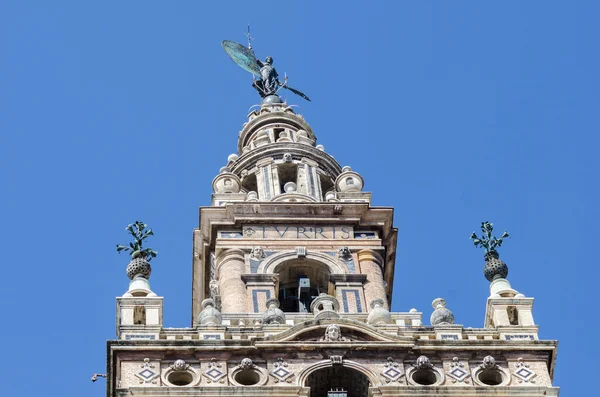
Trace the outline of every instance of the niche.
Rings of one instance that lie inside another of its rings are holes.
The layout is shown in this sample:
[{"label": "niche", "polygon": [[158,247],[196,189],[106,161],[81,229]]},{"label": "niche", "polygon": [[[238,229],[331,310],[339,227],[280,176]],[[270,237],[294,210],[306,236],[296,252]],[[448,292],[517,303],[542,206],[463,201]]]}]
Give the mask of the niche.
[{"label": "niche", "polygon": [[519,325],[518,316],[518,309],[514,306],[508,306],[507,308],[507,312],[510,326],[511,325]]},{"label": "niche", "polygon": [[134,319],[133,318],[134,325],[146,325],[146,310],[144,306],[135,306],[133,315]]}]

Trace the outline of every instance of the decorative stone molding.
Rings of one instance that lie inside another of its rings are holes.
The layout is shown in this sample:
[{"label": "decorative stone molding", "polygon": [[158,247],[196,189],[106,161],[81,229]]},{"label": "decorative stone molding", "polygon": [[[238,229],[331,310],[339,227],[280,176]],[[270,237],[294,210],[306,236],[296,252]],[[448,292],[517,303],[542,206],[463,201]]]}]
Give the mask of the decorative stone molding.
[{"label": "decorative stone molding", "polygon": [[515,365],[515,370],[513,373],[517,378],[518,383],[528,383],[535,384],[536,380],[534,379],[537,375],[530,366],[523,361],[523,358],[519,357],[518,361]]},{"label": "decorative stone molding", "polygon": [[406,377],[409,384],[417,386],[439,386],[445,381],[445,375],[443,370],[433,365],[426,356],[420,356],[415,363],[412,364],[406,371]]},{"label": "decorative stone molding", "polygon": [[256,246],[251,249],[250,257],[253,259],[257,259],[259,260],[265,257],[265,254],[263,248],[260,246]]},{"label": "decorative stone molding", "polygon": [[255,366],[250,358],[245,358],[243,359],[242,359],[239,365],[239,366],[242,370],[246,370],[251,369]]},{"label": "decorative stone molding", "polygon": [[349,340],[343,337],[342,336],[340,327],[336,324],[329,324],[326,329],[325,334],[321,339],[321,341],[330,342],[334,342],[347,341]]},{"label": "decorative stone molding", "polygon": [[396,363],[392,357],[388,357],[387,362],[384,366],[384,369],[381,374],[385,379],[385,383],[395,382],[399,382],[400,380],[405,374],[402,363]]},{"label": "decorative stone molding", "polygon": [[331,364],[334,365],[343,365],[343,356],[339,355],[332,355],[331,357],[330,355]]},{"label": "decorative stone molding", "polygon": [[210,296],[214,301],[220,295],[219,292],[219,287],[218,280],[214,280],[214,279],[209,282],[209,286]]},{"label": "decorative stone molding", "polygon": [[452,383],[463,383],[467,384],[470,382],[468,378],[469,378],[469,374],[468,370],[465,366],[465,364],[460,361],[458,357],[453,357],[452,361],[449,365],[449,369],[446,373],[449,377]]},{"label": "decorative stone molding", "polygon": [[347,246],[344,246],[339,249],[337,254],[340,259],[344,260],[348,260],[352,258],[352,254],[350,250]]},{"label": "decorative stone molding", "polygon": [[143,363],[139,367],[141,369],[134,373],[135,377],[138,378],[140,384],[149,384],[158,385],[158,378],[160,374],[159,370],[157,370],[155,364],[151,363],[149,358],[144,358]]},{"label": "decorative stone molding", "polygon": [[307,253],[307,250],[305,246],[300,246],[296,247],[296,254],[298,258],[305,258]]},{"label": "decorative stone molding", "polygon": [[273,378],[275,383],[282,382],[292,383],[294,377],[294,373],[289,368],[288,363],[283,360],[283,358],[278,358],[276,362],[273,364],[273,368],[270,373]]},{"label": "decorative stone molding", "polygon": [[[295,250],[291,251],[283,252],[271,255],[262,261],[256,273],[265,273],[274,274],[279,272],[280,266],[289,261],[297,260],[297,254]],[[306,260],[313,260],[327,266],[328,270],[330,274],[341,274],[345,273],[344,267],[333,257],[325,253],[311,251],[306,253]]]},{"label": "decorative stone molding", "polygon": [[510,372],[506,369],[499,366],[494,358],[488,355],[482,361],[482,363],[472,370],[472,376],[474,384],[481,386],[505,386],[509,384],[511,379]]},{"label": "decorative stone molding", "polygon": [[177,360],[172,364],[169,366],[175,371],[183,371],[187,370],[190,366],[184,360],[178,359],[180,360]]},{"label": "decorative stone molding", "polygon": [[212,358],[210,362],[207,365],[208,369],[201,374],[207,378],[207,384],[216,383],[224,384],[225,382],[226,371],[222,370],[223,365]]}]

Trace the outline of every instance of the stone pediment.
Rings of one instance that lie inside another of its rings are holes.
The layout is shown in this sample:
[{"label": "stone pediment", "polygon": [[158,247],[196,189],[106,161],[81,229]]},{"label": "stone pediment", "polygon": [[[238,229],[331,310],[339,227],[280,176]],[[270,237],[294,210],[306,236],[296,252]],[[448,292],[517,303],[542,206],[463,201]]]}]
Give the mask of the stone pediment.
[{"label": "stone pediment", "polygon": [[320,344],[333,344],[356,343],[367,342],[371,343],[376,342],[402,344],[412,345],[414,343],[412,338],[398,336],[383,332],[372,326],[365,323],[340,318],[332,320],[316,320],[304,322],[296,325],[282,332],[258,339],[256,343],[265,342],[287,342],[294,343],[298,342]]}]

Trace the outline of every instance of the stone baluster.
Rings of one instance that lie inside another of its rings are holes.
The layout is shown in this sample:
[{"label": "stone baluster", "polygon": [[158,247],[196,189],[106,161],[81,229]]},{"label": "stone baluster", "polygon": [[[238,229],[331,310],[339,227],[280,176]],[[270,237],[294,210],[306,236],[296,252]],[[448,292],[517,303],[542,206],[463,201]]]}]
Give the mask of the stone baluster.
[{"label": "stone baluster", "polygon": [[221,299],[221,313],[244,313],[247,311],[246,302],[246,286],[241,276],[245,271],[245,267],[244,252],[239,249],[225,249],[217,257],[217,274],[219,281],[219,288]]},{"label": "stone baluster", "polygon": [[360,266],[361,272],[367,276],[367,279],[364,285],[364,292],[366,301],[370,302],[376,299],[379,299],[383,301],[383,308],[389,310],[382,270],[384,261],[380,254],[372,250],[362,250],[357,253]]}]

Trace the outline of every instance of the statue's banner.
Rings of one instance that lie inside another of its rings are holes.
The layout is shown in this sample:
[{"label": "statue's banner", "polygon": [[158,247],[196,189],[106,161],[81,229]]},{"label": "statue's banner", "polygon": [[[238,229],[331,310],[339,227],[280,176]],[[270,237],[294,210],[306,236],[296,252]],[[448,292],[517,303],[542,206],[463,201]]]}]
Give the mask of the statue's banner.
[{"label": "statue's banner", "polygon": [[247,48],[242,45],[225,39],[222,43],[223,48],[231,59],[239,66],[258,77],[260,77],[260,71],[254,53],[251,49]]},{"label": "statue's banner", "polygon": [[263,225],[245,225],[243,228],[243,237],[251,239],[282,239],[305,240],[325,240],[329,239],[333,240],[338,239],[345,240],[353,238],[353,226],[339,226],[293,225],[275,225],[271,226]]}]

